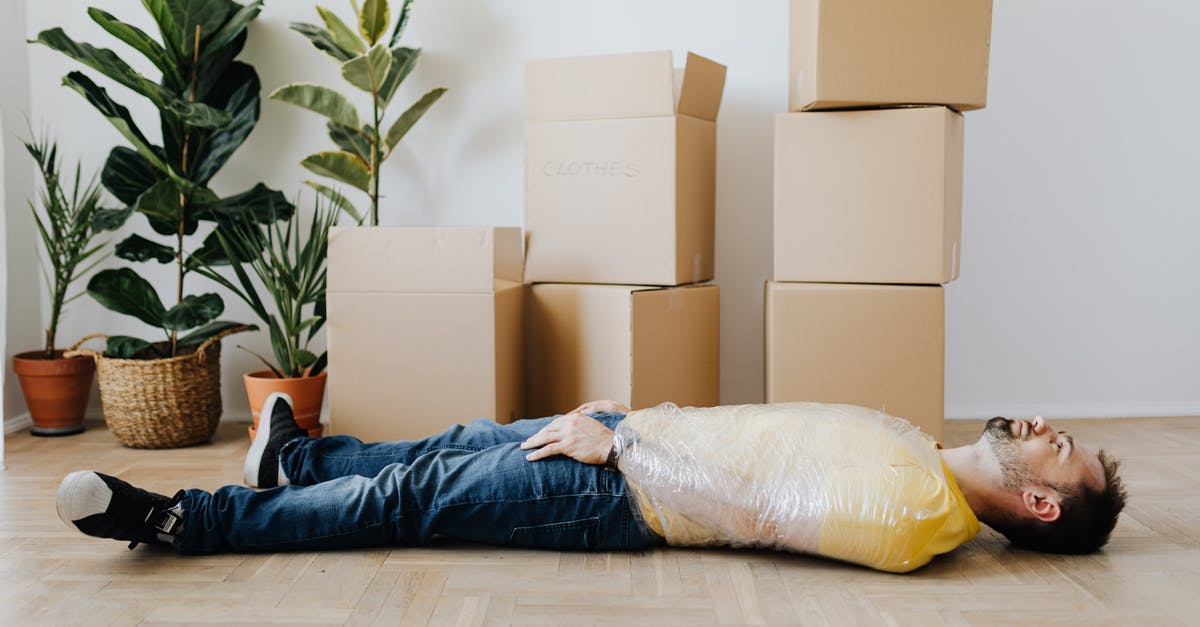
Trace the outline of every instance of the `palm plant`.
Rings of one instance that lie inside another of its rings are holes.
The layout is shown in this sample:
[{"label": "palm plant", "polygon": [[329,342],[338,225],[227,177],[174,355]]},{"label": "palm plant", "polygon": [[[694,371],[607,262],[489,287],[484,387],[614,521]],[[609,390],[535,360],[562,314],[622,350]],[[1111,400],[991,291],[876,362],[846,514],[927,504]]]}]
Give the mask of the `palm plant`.
[{"label": "palm plant", "polygon": [[[169,245],[135,234],[116,245],[116,256],[134,262],[175,263],[176,285],[168,308],[149,282],[129,267],[100,271],[88,283],[88,293],[108,309],[134,317],[163,331],[167,340],[158,344],[128,336],[110,336],[106,352],[110,357],[173,356],[239,324],[215,319],[225,310],[219,294],[185,295],[184,284],[187,274],[204,264],[226,262],[216,235],[230,224],[247,218],[263,222],[287,217],[294,209],[280,193],[259,183],[247,191],[222,198],[208,184],[255,127],[260,109],[260,81],[252,66],[234,60],[245,44],[247,26],[263,8],[261,0],[242,5],[229,0],[142,0],[159,29],[159,40],[95,7],[86,12],[97,25],[145,57],[162,75],[157,81],[145,77],[113,51],[72,40],[60,27],[42,31],[32,43],[41,43],[85,65],[150,102],[157,111],[163,145],[152,144],[127,110],[83,72],[71,71],[62,82],[85,98],[122,134],[128,145],[112,148],[101,174],[101,183],[126,207],[97,212],[96,219],[110,228],[118,227],[134,212],[141,213],[157,236],[171,238]],[[196,233],[202,221],[215,225],[198,249],[186,252],[183,238]]]},{"label": "palm plant", "polygon": [[[340,63],[343,77],[352,85],[371,94],[372,115],[366,122],[361,122],[357,110],[347,97],[328,87],[306,83],[289,84],[278,89],[269,96],[326,116],[328,134],[340,150],[318,152],[306,157],[300,164],[314,173],[341,181],[366,193],[370,201],[370,225],[377,225],[380,194],[380,167],[408,131],[447,90],[441,87],[430,90],[399,116],[384,133],[383,126],[388,107],[400,84],[414,69],[421,50],[398,45],[410,17],[413,0],[404,0],[396,23],[388,40],[382,38],[390,22],[388,0],[365,0],[360,10],[356,1],[351,1],[358,28],[357,33],[331,11],[318,5],[317,10],[326,28],[306,23],[292,23],[291,28],[309,38],[315,47],[331,56]],[[329,188],[310,180],[309,185],[338,204],[349,204]]]},{"label": "palm plant", "polygon": [[[77,277],[88,273],[106,258],[107,254],[100,254],[106,243],[90,245],[98,231],[92,219],[100,212],[101,187],[94,177],[85,183],[82,175],[80,162],[76,164],[73,182],[67,184],[62,177],[57,144],[44,135],[38,139],[22,142],[36,163],[43,182],[39,195],[41,211],[31,200],[29,204],[46,254],[45,260],[51,272],[43,264],[42,269],[51,298],[49,322],[45,332],[44,359],[55,359],[56,333],[61,313],[66,305],[82,296],[82,292],[68,296],[68,289]],[[79,269],[87,261],[86,267]]]},{"label": "palm plant", "polygon": [[[210,265],[198,269],[200,273],[222,285],[246,302],[269,331],[274,361],[240,346],[257,357],[279,378],[317,376],[327,364],[327,352],[317,356],[307,346],[325,323],[326,256],[330,229],[338,219],[339,209],[336,203],[318,201],[312,217],[306,227],[299,216],[293,214],[282,227],[279,222],[260,224],[250,221],[242,221],[218,233],[218,242],[227,258],[246,260],[232,265],[237,282],[230,281]],[[262,285],[266,298],[260,295],[251,275]]]}]

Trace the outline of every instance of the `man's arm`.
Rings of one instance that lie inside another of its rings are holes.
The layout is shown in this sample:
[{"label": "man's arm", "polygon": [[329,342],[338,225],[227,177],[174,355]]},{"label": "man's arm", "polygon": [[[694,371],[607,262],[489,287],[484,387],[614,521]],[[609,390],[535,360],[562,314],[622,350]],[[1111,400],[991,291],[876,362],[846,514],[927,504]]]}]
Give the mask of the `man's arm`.
[{"label": "man's arm", "polygon": [[560,416],[525,441],[520,445],[523,450],[537,449],[526,455],[527,460],[534,461],[561,454],[586,464],[601,465],[605,464],[613,447],[614,432],[598,421],[577,411]]},{"label": "man's arm", "polygon": [[625,414],[629,413],[630,408],[618,402],[610,400],[597,400],[584,403],[569,413],[581,413],[585,414],[606,413],[621,413]]}]

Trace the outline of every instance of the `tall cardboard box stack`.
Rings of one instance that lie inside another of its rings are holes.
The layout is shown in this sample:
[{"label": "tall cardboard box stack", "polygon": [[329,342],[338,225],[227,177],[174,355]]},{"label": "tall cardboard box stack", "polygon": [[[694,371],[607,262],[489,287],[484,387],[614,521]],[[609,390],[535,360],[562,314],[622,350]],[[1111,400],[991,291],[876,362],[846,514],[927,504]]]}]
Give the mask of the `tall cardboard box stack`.
[{"label": "tall cardboard box stack", "polygon": [[483,417],[507,423],[522,416],[522,314],[524,294],[520,229],[505,227],[359,227],[332,229],[328,254],[328,345],[331,367],[329,383],[331,431],[368,441],[420,439],[463,421]]},{"label": "tall cardboard box stack", "polygon": [[684,68],[674,69],[670,51],[529,61],[525,71],[525,146],[526,282],[530,284],[525,316],[526,410],[531,417],[565,412],[588,400],[613,399],[635,408],[671,401],[682,405],[716,405],[719,399],[719,290],[711,281],[714,271],[716,120],[724,85],[725,67],[690,53]]},{"label": "tall cardboard box stack", "polygon": [[985,107],[992,0],[790,0],[789,113],[777,115],[775,133],[774,280],[766,284],[766,401],[775,402],[795,400],[848,403],[878,408],[908,420],[940,439],[944,415],[944,285],[957,278],[961,251],[963,111]]}]

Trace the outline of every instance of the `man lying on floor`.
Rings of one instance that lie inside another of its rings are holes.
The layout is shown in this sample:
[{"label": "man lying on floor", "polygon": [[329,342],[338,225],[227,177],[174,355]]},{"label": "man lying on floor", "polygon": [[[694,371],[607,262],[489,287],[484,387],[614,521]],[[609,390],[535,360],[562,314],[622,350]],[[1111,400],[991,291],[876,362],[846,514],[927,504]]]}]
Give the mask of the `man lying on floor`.
[{"label": "man lying on floor", "polygon": [[751,546],[816,554],[898,573],[915,569],[975,536],[981,519],[1021,547],[1059,553],[1090,553],[1105,544],[1126,499],[1115,462],[1086,448],[1039,417],[1031,421],[993,418],[975,444],[947,450],[904,421],[859,406],[797,403],[681,409],[672,404],[635,411],[609,401],[589,402],[569,414],[502,425],[482,419],[423,440],[366,444],[347,435],[310,439],[292,418],[289,397],[273,394],[263,406],[261,423],[244,464],[246,483],[263,491],[229,485],[211,493],[196,489],[181,490],[169,499],[92,470],[75,472],[63,479],[57,501],[59,516],[87,535],[168,545],[182,554],[327,549],[426,544],[434,537],[545,549],[638,550],[666,543],[677,546]]}]

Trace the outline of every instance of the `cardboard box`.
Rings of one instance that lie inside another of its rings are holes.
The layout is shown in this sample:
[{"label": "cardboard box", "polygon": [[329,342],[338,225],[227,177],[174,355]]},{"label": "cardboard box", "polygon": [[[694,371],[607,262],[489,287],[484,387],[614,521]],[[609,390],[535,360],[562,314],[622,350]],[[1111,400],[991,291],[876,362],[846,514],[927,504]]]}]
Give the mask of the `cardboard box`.
[{"label": "cardboard box", "polygon": [[986,106],[992,6],[992,0],[790,0],[790,82],[789,109],[793,111],[903,104],[943,104],[962,111]]},{"label": "cardboard box", "polygon": [[527,238],[526,281],[674,285],[710,280],[714,273],[716,122],[724,83],[725,67],[690,52],[677,84],[670,51],[642,53],[530,61],[526,68],[525,101],[525,210]]},{"label": "cardboard box", "polygon": [[613,399],[636,409],[671,401],[681,406],[713,406],[719,403],[719,289],[715,285],[657,288],[634,286],[570,284],[535,284],[529,290],[526,311],[526,399],[530,417],[547,416],[569,411],[589,400]]},{"label": "cardboard box", "polygon": [[958,277],[962,218],[963,116],[943,107],[912,108],[837,112],[790,113],[777,115],[775,143],[774,279],[780,281],[945,284]]},{"label": "cardboard box", "polygon": [[913,286],[788,283],[766,283],[765,327],[766,402],[803,401],[852,404],[879,409],[912,422],[936,438],[942,437],[944,402],[944,289],[939,286]]},{"label": "cardboard box", "polygon": [[520,229],[488,227],[363,227],[333,229],[330,235],[327,294],[331,433],[355,436],[365,441],[418,439],[441,431],[452,425],[482,417],[507,422],[521,417],[521,325],[523,297]]}]

